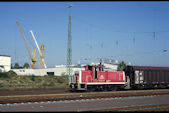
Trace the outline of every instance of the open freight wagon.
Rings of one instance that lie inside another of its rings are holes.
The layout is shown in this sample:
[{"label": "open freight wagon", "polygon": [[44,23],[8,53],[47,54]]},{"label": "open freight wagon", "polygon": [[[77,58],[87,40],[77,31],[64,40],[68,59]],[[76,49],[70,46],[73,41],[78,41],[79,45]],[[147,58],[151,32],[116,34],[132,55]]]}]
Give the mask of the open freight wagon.
[{"label": "open freight wagon", "polygon": [[141,66],[128,66],[124,69],[126,77],[126,78],[128,77],[130,81],[128,81],[130,85],[130,88],[136,89],[149,88],[165,88],[169,86],[169,67],[157,67]]}]

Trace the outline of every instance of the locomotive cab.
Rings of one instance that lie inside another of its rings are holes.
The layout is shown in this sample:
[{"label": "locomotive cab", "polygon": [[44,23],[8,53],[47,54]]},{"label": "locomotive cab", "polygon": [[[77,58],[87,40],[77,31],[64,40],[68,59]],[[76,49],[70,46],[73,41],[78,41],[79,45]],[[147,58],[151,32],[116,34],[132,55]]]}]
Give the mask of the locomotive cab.
[{"label": "locomotive cab", "polygon": [[74,83],[72,83],[71,82],[70,87],[72,91],[81,90],[110,90],[118,88],[124,87],[125,81],[125,76],[123,71],[107,71],[109,70],[104,71],[104,67],[101,63],[97,65],[85,65],[85,70],[77,71],[75,72],[73,76],[74,80]]}]

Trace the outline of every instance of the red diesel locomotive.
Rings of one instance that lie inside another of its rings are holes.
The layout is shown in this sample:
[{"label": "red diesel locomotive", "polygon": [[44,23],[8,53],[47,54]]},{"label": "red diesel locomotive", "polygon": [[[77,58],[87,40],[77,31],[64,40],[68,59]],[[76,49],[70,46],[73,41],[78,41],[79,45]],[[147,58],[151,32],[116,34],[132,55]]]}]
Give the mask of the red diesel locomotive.
[{"label": "red diesel locomotive", "polygon": [[104,70],[104,66],[100,64],[98,65],[87,65],[85,66],[85,70],[78,71],[77,70],[73,76],[73,81],[74,82],[70,83],[70,87],[72,91],[83,90],[93,91],[98,90],[104,91],[107,90],[115,90],[122,89],[124,88],[126,83],[125,80],[125,73],[122,71],[112,71]]}]

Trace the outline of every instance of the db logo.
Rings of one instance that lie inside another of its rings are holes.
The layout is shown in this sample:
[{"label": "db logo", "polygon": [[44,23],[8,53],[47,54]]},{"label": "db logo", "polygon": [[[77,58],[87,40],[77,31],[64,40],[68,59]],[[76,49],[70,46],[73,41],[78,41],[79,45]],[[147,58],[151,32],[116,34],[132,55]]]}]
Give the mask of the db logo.
[{"label": "db logo", "polygon": [[104,79],[104,76],[102,75],[98,78],[100,79]]}]

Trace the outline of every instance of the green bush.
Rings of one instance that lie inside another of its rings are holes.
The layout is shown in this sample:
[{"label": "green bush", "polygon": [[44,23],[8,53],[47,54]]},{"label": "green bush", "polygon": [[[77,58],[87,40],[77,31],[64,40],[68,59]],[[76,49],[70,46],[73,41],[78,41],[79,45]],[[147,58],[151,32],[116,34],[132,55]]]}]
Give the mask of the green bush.
[{"label": "green bush", "polygon": [[127,65],[125,65],[127,64],[123,61],[119,63],[118,66],[117,70],[119,71],[123,71],[123,69],[125,69]]},{"label": "green bush", "polygon": [[11,70],[6,73],[13,75],[18,75],[13,71]]},{"label": "green bush", "polygon": [[17,75],[15,72],[10,70],[9,72],[0,72],[0,78],[9,78],[13,77]]},{"label": "green bush", "polygon": [[7,72],[0,72],[0,78],[8,78],[8,76]]},{"label": "green bush", "polygon": [[11,71],[7,72],[7,74],[9,78],[14,77],[18,76],[17,75],[14,71],[10,70]]},{"label": "green bush", "polygon": [[30,79],[33,81],[35,81],[35,75],[32,75]]},{"label": "green bush", "polygon": [[43,80],[39,77],[36,77],[36,78],[35,82],[38,83],[39,83]]},{"label": "green bush", "polygon": [[66,83],[67,79],[66,80],[66,76],[58,76],[57,78],[57,82],[61,84],[64,83]]},{"label": "green bush", "polygon": [[50,87],[55,86],[55,84],[52,80],[52,82],[50,82],[48,86],[52,86]]},{"label": "green bush", "polygon": [[10,72],[6,72],[0,73],[0,89],[6,89],[10,88],[8,89],[15,88],[67,88],[66,81],[67,81],[66,76],[34,76],[36,75],[28,76],[21,76],[17,75],[11,71]]}]

